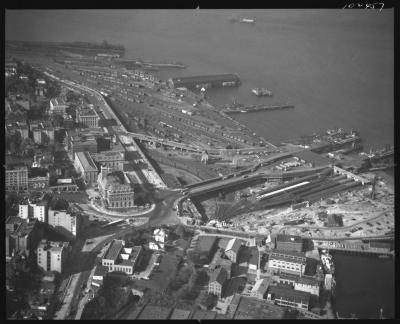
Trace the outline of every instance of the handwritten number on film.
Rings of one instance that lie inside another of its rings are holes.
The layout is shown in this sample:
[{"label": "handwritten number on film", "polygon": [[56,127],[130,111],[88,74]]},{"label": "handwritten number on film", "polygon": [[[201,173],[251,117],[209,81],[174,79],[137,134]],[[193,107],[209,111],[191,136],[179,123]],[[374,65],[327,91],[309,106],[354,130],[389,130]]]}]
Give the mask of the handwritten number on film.
[{"label": "handwritten number on film", "polygon": [[384,7],[384,3],[378,2],[374,3],[368,3],[364,4],[360,3],[353,3],[347,4],[342,8],[345,9],[381,9],[378,11],[381,11]]}]

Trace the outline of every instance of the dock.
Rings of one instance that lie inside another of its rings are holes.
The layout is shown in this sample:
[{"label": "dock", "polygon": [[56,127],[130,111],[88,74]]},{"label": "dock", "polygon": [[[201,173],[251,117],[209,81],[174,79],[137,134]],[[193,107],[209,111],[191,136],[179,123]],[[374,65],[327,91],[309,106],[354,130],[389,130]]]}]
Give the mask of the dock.
[{"label": "dock", "polygon": [[218,75],[210,75],[179,77],[174,77],[169,79],[168,82],[171,88],[185,87],[190,88],[195,88],[206,87],[204,88],[215,87],[240,86],[241,82],[239,76],[236,74],[220,74]]},{"label": "dock", "polygon": [[278,110],[285,109],[294,108],[294,105],[288,104],[281,105],[277,104],[278,105],[253,105],[240,107],[228,108],[224,109],[223,112],[227,114],[244,113],[263,111]]}]

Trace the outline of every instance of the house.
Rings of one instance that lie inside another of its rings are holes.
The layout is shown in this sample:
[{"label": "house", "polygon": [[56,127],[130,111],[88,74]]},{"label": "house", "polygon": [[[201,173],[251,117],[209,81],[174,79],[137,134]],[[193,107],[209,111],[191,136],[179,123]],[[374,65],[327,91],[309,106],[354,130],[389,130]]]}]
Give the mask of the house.
[{"label": "house", "polygon": [[213,294],[219,297],[220,299],[223,294],[225,286],[225,284],[227,280],[227,275],[228,277],[226,270],[223,268],[216,268],[211,274],[208,286],[208,292],[209,294]]},{"label": "house", "polygon": [[260,299],[264,299],[265,294],[267,291],[269,287],[271,281],[270,276],[269,278],[261,279],[257,280],[251,291],[251,296]]},{"label": "house", "polygon": [[231,239],[228,243],[225,250],[225,255],[234,263],[236,263],[237,257],[242,244],[242,241],[238,239],[234,238],[235,239]]},{"label": "house", "polygon": [[167,239],[167,234],[165,230],[163,229],[155,229],[153,233],[154,237],[154,243],[153,241],[149,242],[149,248],[153,250],[164,249],[164,245]]}]

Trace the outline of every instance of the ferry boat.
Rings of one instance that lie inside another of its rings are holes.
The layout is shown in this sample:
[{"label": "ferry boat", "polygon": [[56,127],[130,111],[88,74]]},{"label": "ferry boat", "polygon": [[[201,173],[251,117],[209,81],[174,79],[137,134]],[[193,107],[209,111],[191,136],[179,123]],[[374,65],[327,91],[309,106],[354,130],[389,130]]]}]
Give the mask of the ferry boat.
[{"label": "ferry boat", "polygon": [[272,96],[272,92],[268,90],[265,88],[254,88],[253,90],[252,88],[252,93],[253,93],[257,96]]},{"label": "ferry boat", "polygon": [[335,269],[334,266],[332,257],[327,250],[321,250],[321,254],[320,255],[322,264],[324,269],[326,273],[331,274],[333,274]]}]

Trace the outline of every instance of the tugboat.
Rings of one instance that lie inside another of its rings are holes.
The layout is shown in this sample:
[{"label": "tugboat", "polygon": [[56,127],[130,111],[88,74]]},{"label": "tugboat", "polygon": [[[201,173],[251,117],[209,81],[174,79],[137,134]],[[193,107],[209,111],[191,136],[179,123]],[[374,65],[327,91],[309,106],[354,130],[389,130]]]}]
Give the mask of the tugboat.
[{"label": "tugboat", "polygon": [[253,93],[257,96],[272,96],[272,92],[268,90],[265,88],[254,88],[253,90],[252,88],[252,93]]},{"label": "tugboat", "polygon": [[327,274],[333,274],[335,270],[333,262],[332,257],[327,250],[321,250],[321,261],[324,269]]}]

